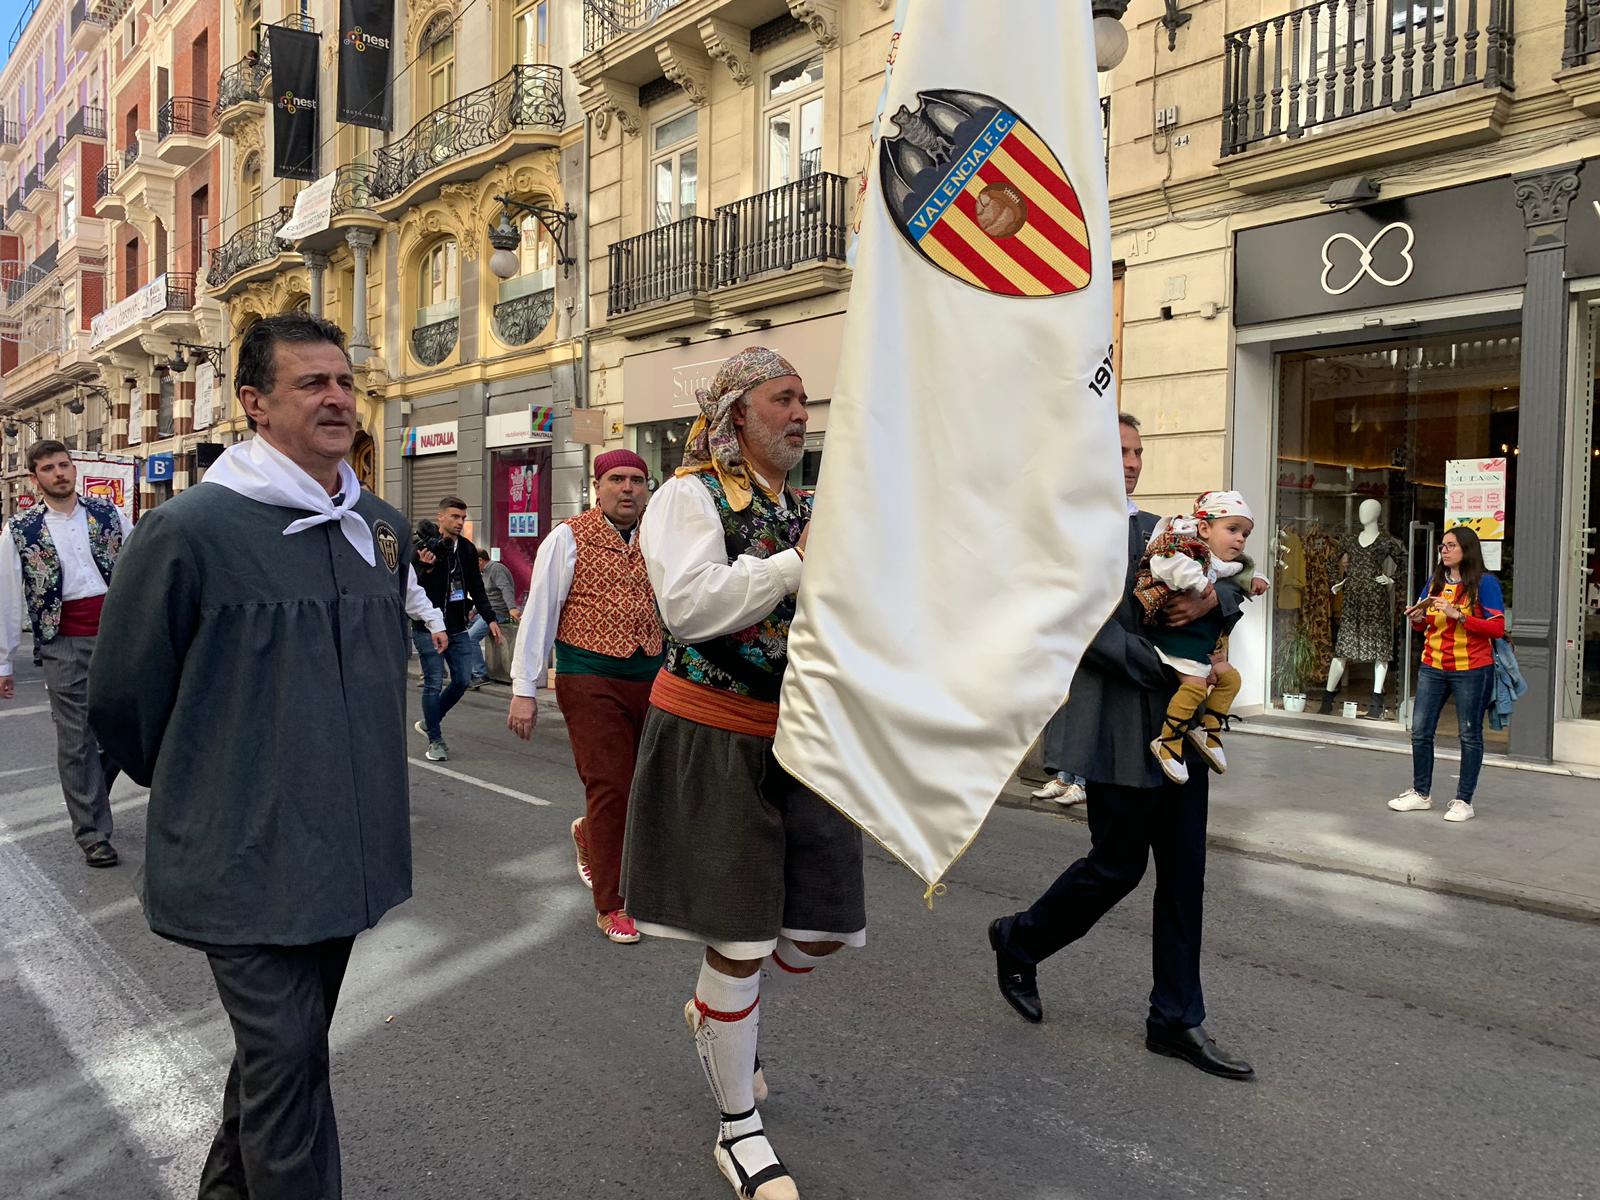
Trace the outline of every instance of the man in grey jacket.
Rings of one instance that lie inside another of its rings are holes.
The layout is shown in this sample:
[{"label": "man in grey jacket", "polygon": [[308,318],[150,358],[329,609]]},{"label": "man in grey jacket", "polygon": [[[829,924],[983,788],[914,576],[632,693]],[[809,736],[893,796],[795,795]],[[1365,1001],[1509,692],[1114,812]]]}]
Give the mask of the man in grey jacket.
[{"label": "man in grey jacket", "polygon": [[515,582],[509,568],[502,562],[492,560],[488,550],[480,547],[477,552],[484,587],[491,609],[491,613],[478,612],[467,630],[476,654],[473,673],[469,686],[475,690],[489,679],[489,671],[482,647],[483,640],[489,635],[489,623],[496,620],[503,628],[520,619],[521,610],[515,603],[516,591]]},{"label": "man in grey jacket", "polygon": [[[1044,1017],[1035,979],[1037,964],[1088,933],[1099,919],[1137,887],[1153,854],[1158,876],[1153,919],[1153,985],[1146,1028],[1146,1047],[1225,1078],[1252,1078],[1251,1065],[1222,1052],[1206,1032],[1200,969],[1209,773],[1199,769],[1182,785],[1168,781],[1149,751],[1177,682],[1142,632],[1142,607],[1131,592],[1137,565],[1158,517],[1139,510],[1131,498],[1141,472],[1143,447],[1137,419],[1124,412],[1121,427],[1125,483],[1130,496],[1127,583],[1123,602],[1089,647],[1073,683],[1063,720],[1062,754],[1086,776],[1091,847],[1028,910],[995,919],[988,928],[1001,994],[1024,1019],[1037,1023]],[[1186,624],[1218,605],[1236,612],[1242,595],[1229,580],[1202,598],[1179,596],[1167,607],[1165,620]]]}]

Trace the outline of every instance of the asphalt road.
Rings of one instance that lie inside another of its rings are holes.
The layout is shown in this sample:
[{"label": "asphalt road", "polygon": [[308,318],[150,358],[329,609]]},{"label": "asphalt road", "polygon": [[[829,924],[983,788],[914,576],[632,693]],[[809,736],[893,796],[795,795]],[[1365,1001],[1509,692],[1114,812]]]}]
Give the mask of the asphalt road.
[{"label": "asphalt road", "polygon": [[[1083,825],[1027,811],[998,810],[931,913],[913,876],[869,851],[870,940],[764,1008],[762,1053],[773,1089],[765,1122],[807,1199],[1042,1200],[1192,1197],[1522,1197],[1561,1200],[1600,1194],[1595,1112],[1600,1087],[1600,928],[1322,871],[1212,855],[1205,973],[1213,1033],[1256,1064],[1256,1083],[1221,1082],[1142,1049],[1151,880],[1092,934],[1041,970],[1047,1021],[1027,1027],[997,997],[983,931],[989,917],[1022,906],[1087,845]],[[710,1161],[715,1118],[679,1015],[698,967],[688,946],[658,939],[618,948],[602,940],[572,865],[567,828],[582,799],[558,716],[547,713],[528,747],[503,732],[504,692],[469,696],[447,724],[456,775],[412,770],[416,897],[358,942],[334,1028],[335,1080],[348,1198],[721,1197],[730,1194]],[[53,769],[53,737],[41,685],[24,675],[18,699],[0,708],[0,1197],[154,1200],[193,1196],[232,1044],[202,956],[150,935],[134,899],[145,812],[139,790],[124,779],[115,791],[121,868],[90,871],[71,840]]]}]

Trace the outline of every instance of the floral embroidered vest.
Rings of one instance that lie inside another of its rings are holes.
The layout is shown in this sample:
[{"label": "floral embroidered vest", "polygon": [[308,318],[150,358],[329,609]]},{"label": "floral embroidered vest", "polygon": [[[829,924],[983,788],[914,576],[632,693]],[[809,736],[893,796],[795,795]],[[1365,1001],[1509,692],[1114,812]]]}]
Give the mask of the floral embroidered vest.
[{"label": "floral embroidered vest", "polygon": [[[688,681],[770,703],[778,702],[783,673],[787,664],[787,638],[797,605],[794,596],[786,596],[763,620],[745,629],[688,646],[669,636],[664,671]],[[729,562],[744,554],[763,559],[795,546],[810,516],[810,503],[788,491],[789,509],[783,509],[756,486],[751,504],[742,512],[733,512],[715,473],[707,472],[695,476],[710,492],[722,523]]]},{"label": "floral embroidered vest", "polygon": [[[48,505],[40,504],[11,521],[10,531],[22,562],[25,595],[34,635],[41,644],[53,641],[58,634],[62,615],[63,574],[59,556],[45,520]],[[116,508],[108,502],[97,498],[80,496],[77,502],[85,508],[92,558],[109,586],[114,564],[122,545],[122,529]]]},{"label": "floral embroidered vest", "polygon": [[573,578],[556,633],[557,640],[587,651],[625,660],[641,650],[652,656],[661,655],[663,644],[662,627],[637,536],[626,543],[597,506],[568,522],[577,544],[577,557]]}]

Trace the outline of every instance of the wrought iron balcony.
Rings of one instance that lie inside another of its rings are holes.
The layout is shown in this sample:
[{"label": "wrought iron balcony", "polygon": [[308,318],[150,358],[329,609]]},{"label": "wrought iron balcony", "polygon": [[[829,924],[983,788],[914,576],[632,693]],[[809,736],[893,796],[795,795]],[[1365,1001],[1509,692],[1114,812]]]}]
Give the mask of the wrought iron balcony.
[{"label": "wrought iron balcony", "polygon": [[6,206],[5,213],[7,218],[17,213],[25,210],[23,190],[20,186],[11,193]]},{"label": "wrought iron balcony", "polygon": [[0,145],[15,146],[20,144],[21,137],[19,123],[13,120],[0,121]]},{"label": "wrought iron balcony", "polygon": [[732,286],[774,271],[787,270],[805,262],[844,261],[849,221],[847,202],[848,181],[840,175],[820,172],[716,210],[717,286]]},{"label": "wrought iron balcony", "polygon": [[554,313],[555,294],[553,289],[547,289],[497,303],[493,308],[493,318],[495,331],[500,341],[509,346],[521,346],[534,342],[547,327]]},{"label": "wrought iron balcony", "polygon": [[46,175],[58,165],[61,153],[67,143],[67,138],[63,135],[53,140],[45,151],[42,163],[41,176]]},{"label": "wrought iron balcony", "polygon": [[65,139],[81,136],[102,139],[106,138],[105,114],[103,108],[96,106],[84,106],[76,111],[68,120],[65,127]]},{"label": "wrought iron balcony", "polygon": [[519,65],[491,85],[455,99],[424,117],[400,140],[375,152],[374,196],[381,201],[396,197],[429,172],[492,144],[518,129],[559,131],[565,122],[561,68],[552,65]]},{"label": "wrought iron balcony", "polygon": [[1234,155],[1277,137],[1295,138],[1346,117],[1386,109],[1403,112],[1419,99],[1469,87],[1511,89],[1514,77],[1513,0],[1383,0],[1324,0],[1225,34],[1222,155]]},{"label": "wrought iron balcony", "polygon": [[31,19],[39,5],[39,0],[27,0],[16,25],[9,39],[7,53],[8,57],[17,47]]},{"label": "wrought iron balcony", "polygon": [[35,288],[45,281],[58,265],[59,253],[59,243],[54,243],[43,252],[16,278],[4,283],[7,307],[15,305]]},{"label": "wrought iron balcony", "polygon": [[1569,68],[1588,65],[1600,49],[1600,0],[1566,0],[1566,26],[1562,65]]},{"label": "wrought iron balcony", "polygon": [[459,317],[452,317],[445,320],[414,328],[411,337],[413,356],[424,366],[438,365],[447,358],[456,345],[459,333]]},{"label": "wrought iron balcony", "polygon": [[584,53],[591,53],[615,39],[648,27],[666,11],[676,5],[681,0],[584,0]]},{"label": "wrought iron balcony", "polygon": [[114,191],[118,170],[117,165],[113,162],[107,162],[96,175],[96,191],[95,196],[96,202],[102,201]]},{"label": "wrought iron balcony", "polygon": [[610,245],[609,252],[608,316],[622,314],[709,290],[713,282],[713,251],[717,224],[708,218],[691,217]]},{"label": "wrought iron balcony", "polygon": [[374,165],[354,163],[341,166],[337,170],[331,202],[331,217],[336,218],[346,213],[370,210],[375,199],[374,184],[377,169]]},{"label": "wrought iron balcony", "polygon": [[140,157],[141,149],[140,145],[136,139],[132,145],[125,148],[121,157],[121,165],[124,172]]},{"label": "wrought iron balcony", "polygon": [[24,198],[36,190],[45,186],[45,169],[43,164],[37,164],[28,171],[24,177],[21,187],[21,191]]},{"label": "wrought iron balcony", "polygon": [[187,311],[193,308],[195,300],[195,274],[190,272],[166,272],[166,300],[165,311]]},{"label": "wrought iron balcony", "polygon": [[157,127],[158,138],[164,140],[176,134],[197,137],[206,137],[210,131],[210,106],[203,100],[190,97],[174,97],[167,100],[158,110]]},{"label": "wrought iron balcony", "polygon": [[277,212],[241,229],[221,246],[211,250],[207,282],[213,288],[225,286],[230,279],[244,271],[268,261],[291,248],[290,244],[275,236],[292,214],[292,207],[282,207]]},{"label": "wrought iron balcony", "polygon": [[250,102],[261,102],[263,89],[269,74],[269,64],[264,54],[253,54],[225,69],[219,77],[217,85],[217,97],[214,107],[215,114],[219,115],[238,104]]}]

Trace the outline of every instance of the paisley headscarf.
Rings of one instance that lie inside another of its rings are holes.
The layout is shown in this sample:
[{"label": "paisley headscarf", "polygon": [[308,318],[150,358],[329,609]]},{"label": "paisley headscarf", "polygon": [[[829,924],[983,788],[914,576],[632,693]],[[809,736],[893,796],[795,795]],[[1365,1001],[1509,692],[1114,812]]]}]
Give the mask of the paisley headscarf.
[{"label": "paisley headscarf", "polygon": [[752,477],[745,462],[732,417],[733,405],[753,388],[772,379],[798,374],[791,364],[775,351],[762,347],[748,347],[725,361],[714,378],[710,389],[696,392],[700,414],[690,431],[687,448],[677,476],[714,470],[734,511],[743,511],[752,501]]}]

